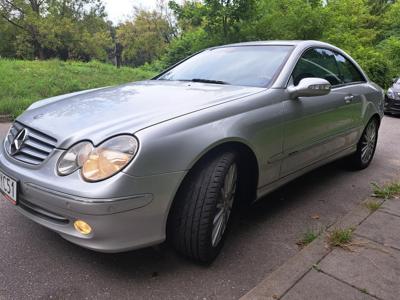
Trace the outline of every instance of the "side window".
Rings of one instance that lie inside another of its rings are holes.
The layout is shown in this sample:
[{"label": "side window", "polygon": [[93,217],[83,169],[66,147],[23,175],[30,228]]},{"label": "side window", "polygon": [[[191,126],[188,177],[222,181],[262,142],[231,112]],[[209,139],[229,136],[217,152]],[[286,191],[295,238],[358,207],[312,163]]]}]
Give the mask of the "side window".
[{"label": "side window", "polygon": [[336,58],[338,65],[340,73],[340,77],[343,82],[344,83],[361,82],[366,81],[364,77],[354,65],[347,59],[343,56],[339,54],[336,54]]},{"label": "side window", "polygon": [[336,54],[329,50],[325,49],[311,49],[304,53],[302,57],[301,57],[292,74],[293,78],[294,85],[298,85],[301,80],[305,78],[312,77],[323,78],[330,82],[332,86],[338,85],[343,83],[340,74],[339,68],[336,57]]}]

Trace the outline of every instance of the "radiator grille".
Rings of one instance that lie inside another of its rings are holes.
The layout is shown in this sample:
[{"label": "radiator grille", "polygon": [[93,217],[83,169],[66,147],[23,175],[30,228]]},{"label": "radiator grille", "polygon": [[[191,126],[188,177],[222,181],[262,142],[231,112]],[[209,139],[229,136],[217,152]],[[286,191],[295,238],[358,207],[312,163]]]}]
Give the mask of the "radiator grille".
[{"label": "radiator grille", "polygon": [[[12,126],[6,139],[4,145],[6,150],[11,156],[17,160],[33,165],[39,165],[49,156],[56,146],[57,140],[41,132],[25,126],[20,123],[15,122]],[[25,138],[18,151],[12,149],[15,138],[21,133],[25,129],[26,134]]]}]

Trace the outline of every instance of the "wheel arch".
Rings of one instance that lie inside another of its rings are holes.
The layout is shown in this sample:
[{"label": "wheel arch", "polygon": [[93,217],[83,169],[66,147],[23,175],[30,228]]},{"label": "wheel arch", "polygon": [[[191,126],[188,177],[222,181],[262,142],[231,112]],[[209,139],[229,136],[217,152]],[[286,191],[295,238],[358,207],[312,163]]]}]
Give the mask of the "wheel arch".
[{"label": "wheel arch", "polygon": [[[250,204],[256,199],[259,176],[259,165],[257,157],[252,148],[244,142],[235,140],[231,140],[229,141],[223,141],[210,147],[201,153],[197,159],[192,162],[188,172],[181,181],[174,196],[170,206],[166,223],[167,239],[169,235],[168,233],[171,216],[174,210],[174,206],[184,186],[196,170],[198,170],[202,163],[211,157],[218,155],[226,151],[233,151],[237,153],[239,157],[240,171],[247,175],[243,177],[244,181],[242,182],[243,186],[241,192],[240,202],[245,205]],[[246,197],[243,193],[246,192]]]},{"label": "wheel arch", "polygon": [[376,119],[378,123],[378,128],[380,128],[382,120],[381,116],[377,113],[373,114],[370,118],[368,122],[373,119]]}]

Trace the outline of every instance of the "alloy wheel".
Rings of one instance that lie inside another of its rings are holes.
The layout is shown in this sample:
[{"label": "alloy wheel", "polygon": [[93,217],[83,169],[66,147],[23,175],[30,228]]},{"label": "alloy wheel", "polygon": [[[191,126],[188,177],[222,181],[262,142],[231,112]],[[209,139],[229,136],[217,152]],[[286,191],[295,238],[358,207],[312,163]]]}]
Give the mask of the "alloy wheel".
[{"label": "alloy wheel", "polygon": [[376,122],[370,122],[370,123],[365,131],[362,141],[361,146],[361,156],[362,162],[366,164],[367,163],[372,159],[375,149],[377,141],[377,131]]},{"label": "alloy wheel", "polygon": [[212,240],[212,246],[217,247],[222,238],[227,226],[230,217],[234,202],[237,184],[237,164],[232,164],[229,169],[225,177],[223,186],[221,188],[220,192],[220,196],[217,203],[217,212],[215,216],[213,221]]}]

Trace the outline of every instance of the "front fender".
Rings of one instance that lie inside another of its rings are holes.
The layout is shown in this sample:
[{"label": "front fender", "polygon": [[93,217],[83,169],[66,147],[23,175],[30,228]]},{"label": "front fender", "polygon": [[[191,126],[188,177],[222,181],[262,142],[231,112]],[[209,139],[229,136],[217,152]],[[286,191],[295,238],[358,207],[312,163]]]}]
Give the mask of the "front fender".
[{"label": "front fender", "polygon": [[283,132],[284,116],[282,102],[282,90],[266,90],[265,92],[201,111],[196,112],[159,124],[146,128],[135,133],[140,142],[139,152],[133,163],[124,171],[133,176],[144,176],[190,170],[193,165],[206,153],[219,145],[229,142],[239,142],[251,150],[256,158],[259,168],[260,183],[275,180],[279,173],[279,160],[275,159],[283,152]]},{"label": "front fender", "polygon": [[141,131],[135,134],[138,138],[140,142],[140,148],[134,163],[126,172],[134,176],[145,176],[166,173],[170,173],[190,170],[195,163],[208,152],[212,149],[222,144],[229,142],[238,142],[245,145],[255,153],[256,149],[235,124],[235,116],[227,119],[217,120],[213,122],[204,124],[199,124],[181,131],[172,124],[163,124],[163,128],[156,130],[147,130]]}]

